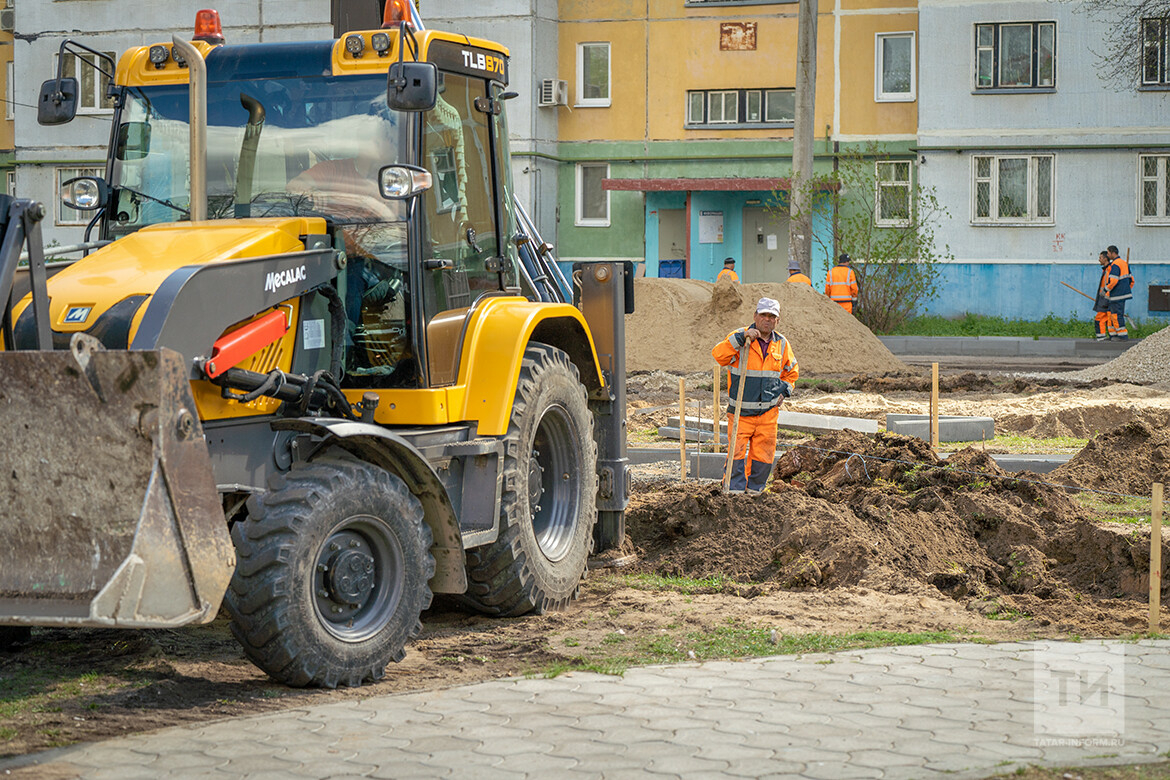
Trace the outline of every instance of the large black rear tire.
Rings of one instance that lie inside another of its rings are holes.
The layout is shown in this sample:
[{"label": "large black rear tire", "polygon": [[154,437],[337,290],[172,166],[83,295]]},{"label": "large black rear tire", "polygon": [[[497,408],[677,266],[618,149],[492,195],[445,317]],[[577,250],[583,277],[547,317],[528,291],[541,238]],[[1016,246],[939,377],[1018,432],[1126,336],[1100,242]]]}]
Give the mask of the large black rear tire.
[{"label": "large black rear tire", "polygon": [[489,614],[512,616],[563,608],[577,594],[593,544],[592,528],[596,520],[597,450],[593,435],[593,421],[579,373],[565,352],[543,344],[531,343],[525,352],[505,444],[505,472],[499,536],[495,543],[467,552],[469,587],[464,599],[474,607]]},{"label": "large black rear tire", "polygon": [[298,467],[275,479],[269,492],[248,499],[248,519],[235,524],[232,533],[239,559],[225,602],[232,618],[232,632],[243,646],[246,656],[277,681],[293,686],[355,686],[382,678],[388,662],[402,660],[406,643],[421,631],[420,613],[430,605],[432,597],[428,582],[435,572],[431,530],[424,521],[421,505],[400,478],[368,463],[332,455]]}]

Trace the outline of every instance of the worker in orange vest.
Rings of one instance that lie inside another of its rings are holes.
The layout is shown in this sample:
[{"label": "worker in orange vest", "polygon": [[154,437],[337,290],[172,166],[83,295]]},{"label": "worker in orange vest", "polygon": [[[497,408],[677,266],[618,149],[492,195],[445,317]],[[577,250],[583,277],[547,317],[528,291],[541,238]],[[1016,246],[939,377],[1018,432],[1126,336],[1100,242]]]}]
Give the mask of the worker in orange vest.
[{"label": "worker in orange vest", "polygon": [[1103,286],[1108,300],[1109,324],[1111,328],[1109,335],[1110,340],[1128,341],[1128,331],[1125,319],[1125,302],[1132,298],[1132,290],[1134,281],[1127,260],[1120,257],[1118,249],[1115,245],[1111,245],[1106,249],[1110,263]]},{"label": "worker in orange vest", "polygon": [[811,288],[811,278],[802,273],[798,263],[794,260],[790,260],[788,268],[789,274],[787,281],[794,284],[802,284]]},{"label": "worker in orange vest", "polygon": [[858,289],[856,274],[849,265],[851,259],[845,252],[839,256],[838,264],[829,270],[825,285],[825,294],[852,314],[853,306],[857,299]]},{"label": "worker in orange vest", "polygon": [[[728,444],[734,453],[729,487],[733,490],[762,491],[772,470],[776,446],[778,411],[785,397],[790,397],[799,374],[799,368],[789,342],[775,330],[779,312],[779,302],[770,298],[761,298],[758,302],[753,324],[733,332],[712,348],[712,355],[720,366],[730,366],[729,396],[732,400],[728,410],[728,436],[735,426],[735,401],[740,391],[739,382],[744,382],[735,443]],[[746,366],[739,366],[740,351],[748,344]]]},{"label": "worker in orange vest", "polygon": [[716,282],[726,278],[736,283],[739,283],[739,278],[734,269],[735,261],[732,257],[727,257],[724,261],[724,267],[717,276]]}]

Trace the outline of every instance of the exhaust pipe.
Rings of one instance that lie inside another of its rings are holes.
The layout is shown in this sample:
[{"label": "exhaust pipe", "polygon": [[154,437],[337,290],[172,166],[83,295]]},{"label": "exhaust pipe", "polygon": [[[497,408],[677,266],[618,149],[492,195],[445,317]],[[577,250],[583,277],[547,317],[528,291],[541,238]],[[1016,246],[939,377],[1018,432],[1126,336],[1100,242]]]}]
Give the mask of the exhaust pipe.
[{"label": "exhaust pipe", "polygon": [[208,219],[206,162],[207,110],[207,88],[206,65],[201,52],[189,42],[173,36],[172,40],[175,47],[188,64],[189,77],[190,179],[190,218],[192,222],[204,221]]}]

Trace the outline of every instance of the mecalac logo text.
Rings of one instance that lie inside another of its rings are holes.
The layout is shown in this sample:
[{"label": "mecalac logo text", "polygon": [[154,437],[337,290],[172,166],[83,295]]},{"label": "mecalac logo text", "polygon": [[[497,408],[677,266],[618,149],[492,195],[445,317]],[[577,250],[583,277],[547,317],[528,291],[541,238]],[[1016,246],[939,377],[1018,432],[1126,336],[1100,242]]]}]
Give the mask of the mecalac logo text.
[{"label": "mecalac logo text", "polygon": [[307,277],[307,270],[305,264],[298,267],[276,272],[270,272],[267,276],[265,286],[265,292],[275,292],[280,289],[296,282],[304,281]]}]

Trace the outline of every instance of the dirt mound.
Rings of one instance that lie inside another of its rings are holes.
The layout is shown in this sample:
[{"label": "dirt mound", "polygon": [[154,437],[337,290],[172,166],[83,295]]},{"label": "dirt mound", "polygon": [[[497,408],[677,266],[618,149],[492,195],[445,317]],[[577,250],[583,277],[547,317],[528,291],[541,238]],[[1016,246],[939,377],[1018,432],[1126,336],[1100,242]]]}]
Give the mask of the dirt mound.
[{"label": "dirt mound", "polygon": [[680,372],[710,371],[713,362],[709,351],[732,331],[751,323],[758,298],[769,297],[779,300],[781,312],[777,329],[790,340],[803,375],[881,373],[909,370],[866,327],[826,297],[803,286],[780,283],[738,285],[724,280],[715,285],[695,279],[635,279],[636,312],[626,317],[627,369],[632,370],[664,370]]},{"label": "dirt mound", "polygon": [[979,610],[1015,609],[1039,616],[1050,607],[1054,617],[1079,599],[1143,598],[1143,574],[1148,566],[1148,534],[1102,524],[1061,490],[1006,476],[984,452],[969,448],[941,463],[921,440],[886,434],[870,437],[846,431],[827,435],[788,452],[777,462],[773,491],[760,495],[723,494],[718,487],[689,483],[663,484],[634,498],[627,524],[644,568],[661,574],[701,578],[720,575],[766,587],[815,588],[862,586],[889,593],[943,594]]},{"label": "dirt mound", "polygon": [[1094,438],[1072,459],[1052,473],[1052,479],[1063,484],[1074,484],[1082,487],[1143,496],[1149,496],[1153,482],[1166,482],[1170,477],[1170,434],[1139,420],[1134,420]]}]

